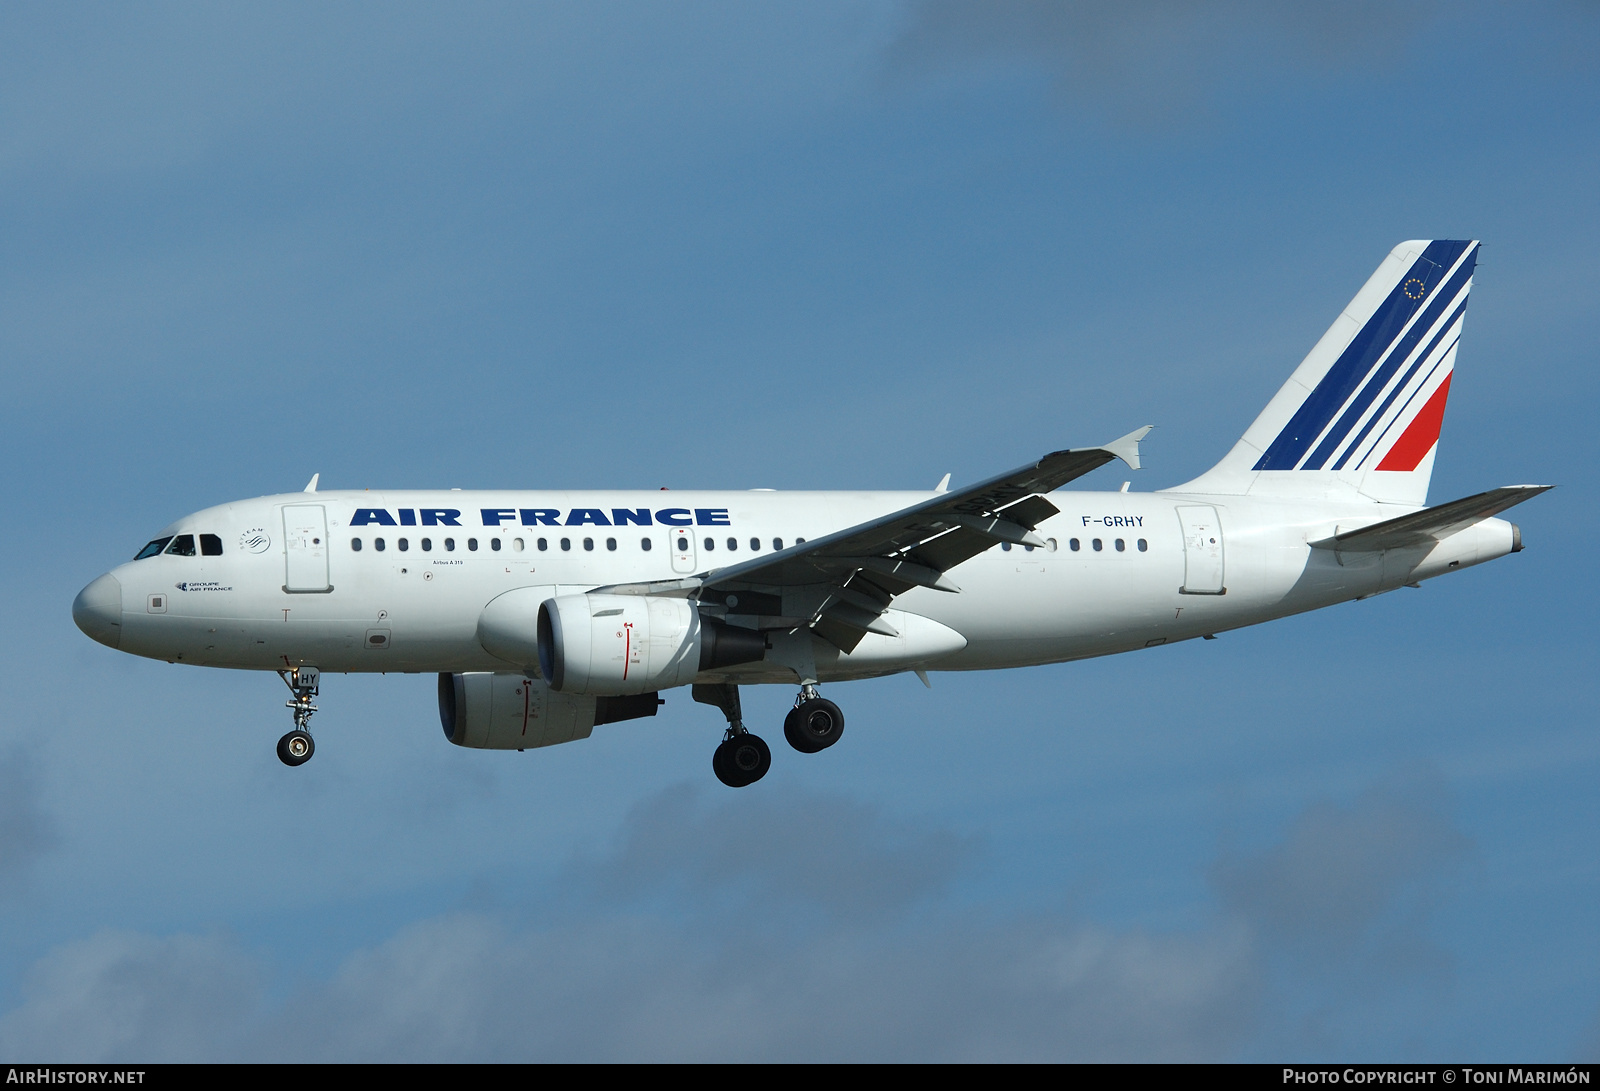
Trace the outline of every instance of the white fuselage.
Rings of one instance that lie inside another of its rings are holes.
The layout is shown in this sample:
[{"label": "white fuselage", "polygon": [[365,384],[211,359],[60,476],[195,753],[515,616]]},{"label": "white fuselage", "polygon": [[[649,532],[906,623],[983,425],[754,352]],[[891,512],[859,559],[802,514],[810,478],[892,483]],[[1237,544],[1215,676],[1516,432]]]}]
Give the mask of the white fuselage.
[{"label": "white fuselage", "polygon": [[[98,594],[107,623],[120,593],[120,626],[108,643],[132,654],[197,665],[266,670],[312,665],[331,672],[471,672],[521,669],[484,649],[477,627],[487,604],[515,588],[554,595],[696,575],[852,526],[928,499],[931,494],[896,492],[362,492],[290,493],[211,507],[175,522],[161,536],[214,535],[220,555],[162,553],[116,567]],[[893,602],[896,638],[871,634],[848,656],[822,648],[815,663],[822,682],[915,669],[962,670],[1004,668],[1105,655],[1211,634],[1376,593],[1503,555],[1515,547],[1511,523],[1491,518],[1424,549],[1345,555],[1310,544],[1414,510],[1397,506],[1186,494],[1061,491],[1050,496],[1061,512],[1037,526],[1046,548],[996,545],[948,572],[959,593],[916,587]],[[705,673],[698,681],[795,682],[796,671],[771,660]]]}]

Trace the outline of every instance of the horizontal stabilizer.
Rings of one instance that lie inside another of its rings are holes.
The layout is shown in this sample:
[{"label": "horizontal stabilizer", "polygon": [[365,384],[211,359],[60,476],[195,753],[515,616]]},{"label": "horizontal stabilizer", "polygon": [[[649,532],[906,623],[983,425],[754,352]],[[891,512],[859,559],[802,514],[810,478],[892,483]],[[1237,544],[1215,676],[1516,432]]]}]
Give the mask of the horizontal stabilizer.
[{"label": "horizontal stabilizer", "polygon": [[1371,552],[1422,545],[1441,540],[1527,500],[1554,486],[1520,485],[1499,488],[1358,529],[1344,532],[1314,543],[1315,547],[1335,549],[1341,552]]}]

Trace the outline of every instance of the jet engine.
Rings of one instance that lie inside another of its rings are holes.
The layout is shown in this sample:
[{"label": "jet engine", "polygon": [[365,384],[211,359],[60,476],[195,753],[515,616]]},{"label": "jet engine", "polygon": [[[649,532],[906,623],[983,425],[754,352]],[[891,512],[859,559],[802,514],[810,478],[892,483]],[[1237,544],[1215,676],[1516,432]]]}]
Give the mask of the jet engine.
[{"label": "jet engine", "polygon": [[552,689],[564,694],[622,695],[649,692],[690,683],[698,672],[762,660],[768,647],[764,634],[701,616],[697,605],[679,597],[584,594],[551,598],[540,606],[537,627],[537,649],[541,673]]},{"label": "jet engine", "polygon": [[438,688],[441,723],[447,739],[460,746],[489,749],[527,749],[587,738],[595,725],[655,715],[660,702],[655,691],[629,696],[599,697],[557,693],[542,681],[517,673],[474,672],[461,674],[440,674]]}]

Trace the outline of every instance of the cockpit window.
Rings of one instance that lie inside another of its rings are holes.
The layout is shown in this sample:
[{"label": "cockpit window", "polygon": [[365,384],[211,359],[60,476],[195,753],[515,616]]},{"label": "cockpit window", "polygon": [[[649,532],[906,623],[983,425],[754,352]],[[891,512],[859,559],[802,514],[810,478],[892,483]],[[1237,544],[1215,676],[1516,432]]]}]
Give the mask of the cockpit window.
[{"label": "cockpit window", "polygon": [[196,554],[195,536],[191,534],[183,534],[173,538],[165,551],[167,555],[192,556]]},{"label": "cockpit window", "polygon": [[223,552],[221,538],[213,534],[200,534],[199,538],[202,556],[220,556]]},{"label": "cockpit window", "polygon": [[150,542],[138,552],[134,560],[145,559],[159,554],[172,539],[170,536],[156,539]]}]

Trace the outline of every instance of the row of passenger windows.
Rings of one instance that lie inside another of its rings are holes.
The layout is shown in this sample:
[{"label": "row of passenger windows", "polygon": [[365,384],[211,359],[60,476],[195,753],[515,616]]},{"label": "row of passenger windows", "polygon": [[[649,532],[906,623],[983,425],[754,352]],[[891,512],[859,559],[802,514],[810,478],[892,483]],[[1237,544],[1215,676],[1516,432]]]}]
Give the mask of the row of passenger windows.
[{"label": "row of passenger windows", "polygon": [[[1093,538],[1090,543],[1093,551],[1099,552],[1104,549],[1103,539]],[[1125,540],[1117,537],[1114,541],[1114,547],[1116,551],[1121,552],[1126,550],[1127,544]],[[1141,538],[1136,541],[1137,551],[1144,552],[1148,550],[1148,544],[1146,539]],[[1079,551],[1082,547],[1079,539],[1073,537],[1069,542],[1069,548],[1073,551]]]},{"label": "row of passenger windows", "polygon": [[[1115,551],[1121,552],[1127,550],[1125,539],[1117,538],[1114,542]],[[1096,538],[1091,541],[1092,549],[1098,552],[1104,549],[1102,539]],[[1137,551],[1144,552],[1148,550],[1147,540],[1141,538],[1136,541]],[[1069,548],[1073,551],[1078,551],[1081,547],[1078,539],[1074,538],[1069,541]]]},{"label": "row of passenger windows", "polygon": [[152,541],[140,550],[133,560],[138,560],[162,554],[193,557],[197,554],[196,543],[197,536],[199,541],[199,554],[206,556],[220,556],[223,552],[220,536],[212,534],[183,534],[160,538]]},{"label": "row of passenger windows", "polygon": [[[1077,538],[1071,538],[1068,542],[1069,549],[1074,552],[1082,550],[1082,542]],[[1096,538],[1091,540],[1092,551],[1102,551],[1105,547],[1102,539]],[[1126,550],[1127,544],[1123,538],[1114,539],[1114,547],[1116,551],[1121,552]],[[1056,551],[1058,547],[1057,539],[1051,538],[1046,540],[1045,549],[1050,552]],[[1137,551],[1144,552],[1148,550],[1148,541],[1140,537],[1136,542]],[[1001,548],[1005,551],[1010,551],[1013,547],[1011,543],[1002,543]],[[1036,547],[1026,544],[1023,549],[1028,552],[1032,552]]]},{"label": "row of passenger windows", "polygon": [[[499,551],[505,548],[505,541],[509,541],[511,551],[520,552],[526,549],[525,540],[519,537],[506,540],[497,537],[488,540],[491,551]],[[688,536],[679,535],[675,545],[680,552],[687,552],[690,547]],[[382,537],[372,538],[372,548],[376,551],[386,551],[388,541]],[[427,536],[418,540],[421,551],[433,551],[435,541]],[[455,551],[458,546],[456,538],[443,538],[442,543],[443,551]],[[398,551],[409,551],[411,540],[403,537],[394,540]],[[593,552],[596,548],[596,539],[585,537],[582,541],[582,550]],[[537,538],[534,543],[537,550],[546,552],[550,547],[550,539]],[[571,538],[560,538],[558,544],[561,551],[570,551],[574,546]],[[467,551],[477,551],[480,547],[478,538],[468,538],[465,543]],[[717,548],[716,539],[707,536],[703,541],[704,550],[713,551]],[[759,552],[762,547],[762,540],[753,536],[749,541],[749,550]],[[363,538],[355,537],[350,540],[352,551],[361,551],[364,547]],[[605,539],[606,551],[617,551],[619,541],[615,537]],[[652,551],[653,543],[649,537],[641,537],[640,550],[647,552]],[[739,539],[730,536],[726,541],[728,551],[738,551]],[[780,551],[785,547],[783,538],[772,538],[773,551]],[[806,539],[797,537],[794,544],[803,544]]]},{"label": "row of passenger windows", "polygon": [[[137,560],[161,554],[195,557],[197,551],[203,556],[221,556],[223,551],[220,537],[213,534],[184,534],[156,539],[147,544],[133,559]],[[421,550],[426,552],[434,550],[434,540],[428,536],[417,540]],[[687,535],[679,535],[675,543],[679,552],[687,552],[690,547]],[[740,539],[731,536],[725,539],[726,549],[732,553],[740,548]],[[702,543],[704,551],[715,551],[719,546],[715,538],[706,536]],[[443,550],[449,552],[457,550],[457,539],[449,537],[442,539]],[[524,538],[509,539],[512,552],[525,551]],[[402,552],[410,550],[410,538],[396,538],[395,547]],[[505,549],[503,538],[488,539],[491,552]],[[372,548],[377,551],[387,550],[386,538],[372,538]],[[537,538],[534,548],[546,552],[551,546],[548,538]],[[605,550],[614,552],[619,548],[617,538],[609,537],[605,539]],[[760,538],[752,537],[748,540],[750,551],[759,552],[763,546]],[[648,553],[653,547],[652,538],[642,536],[639,549]],[[585,537],[582,541],[583,551],[596,550],[596,539]],[[560,538],[559,550],[570,551],[573,547],[572,538]],[[1070,538],[1068,548],[1075,553],[1083,548],[1079,538]],[[1105,543],[1099,537],[1089,540],[1093,551],[1102,551]],[[1128,548],[1125,539],[1118,538],[1114,540],[1114,549],[1120,553]],[[783,538],[772,538],[771,550],[780,551],[785,547]],[[363,538],[351,538],[352,551],[364,549]],[[478,538],[467,538],[467,551],[478,551]],[[1136,540],[1138,552],[1148,551],[1147,539]],[[1050,538],[1044,548],[1053,553],[1057,547],[1056,539]],[[1001,549],[1008,551],[1013,548],[1011,543],[1002,543]],[[797,537],[794,544],[803,544],[806,539]],[[1022,546],[1025,551],[1032,552],[1035,546]]]},{"label": "row of passenger windows", "polygon": [[[526,549],[524,538],[509,538],[511,552],[520,552]],[[687,536],[679,535],[675,544],[679,552],[687,552],[690,547]],[[434,539],[425,537],[418,540],[421,551],[433,551]],[[701,542],[706,552],[717,549],[717,539],[708,536]],[[491,551],[505,549],[504,540],[499,537],[488,539]],[[537,551],[547,551],[551,546],[548,538],[537,538],[534,544]],[[387,550],[386,538],[377,537],[372,540],[372,548],[377,551]],[[403,537],[395,540],[396,549],[403,552],[410,549],[410,539]],[[444,551],[456,551],[456,538],[443,538],[442,544]],[[1090,548],[1097,552],[1105,550],[1105,542],[1099,538],[1090,539]],[[1076,552],[1083,548],[1082,540],[1072,537],[1068,542],[1069,551]],[[559,550],[570,551],[573,547],[573,539],[562,538],[558,540]],[[583,551],[596,550],[596,539],[585,537],[582,541]],[[614,552],[619,548],[617,538],[605,538],[605,550]],[[652,551],[653,543],[649,537],[641,537],[640,549],[645,552]],[[480,547],[478,538],[467,538],[466,545],[467,551],[477,551]],[[351,538],[351,550],[359,552],[364,548],[363,538]],[[1127,551],[1126,539],[1118,538],[1113,541],[1114,549],[1119,552]],[[749,539],[749,550],[758,552],[762,547],[761,539],[753,537]],[[737,551],[740,543],[734,536],[725,540],[728,551]],[[1141,538],[1135,542],[1138,552],[1148,552],[1148,540]],[[772,538],[772,550],[777,551],[784,549],[783,538]],[[1051,553],[1058,549],[1057,539],[1050,538],[1044,548]],[[201,535],[202,539],[210,539],[216,543],[216,552],[221,553],[220,542],[215,536]],[[1001,543],[1002,550],[1011,551],[1012,543]],[[1022,549],[1032,553],[1036,547],[1026,544]],[[140,556],[150,555],[149,550],[159,543],[153,543]],[[805,538],[796,538],[795,544],[804,544]],[[192,556],[193,546],[191,538],[188,548]]]}]

